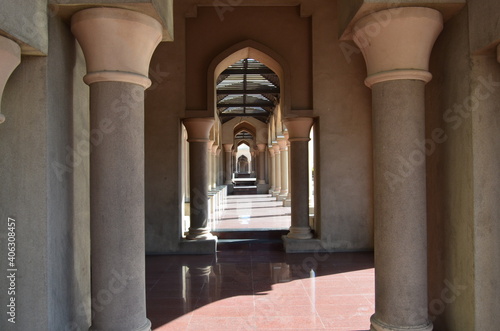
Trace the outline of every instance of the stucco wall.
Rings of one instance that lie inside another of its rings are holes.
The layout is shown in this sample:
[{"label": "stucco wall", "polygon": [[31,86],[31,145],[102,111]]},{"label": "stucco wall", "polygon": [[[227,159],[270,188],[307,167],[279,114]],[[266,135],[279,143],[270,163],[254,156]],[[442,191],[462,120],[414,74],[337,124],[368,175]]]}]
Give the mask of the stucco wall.
[{"label": "stucco wall", "polygon": [[[467,19],[467,10],[464,9],[446,24],[434,47],[431,58],[430,71],[434,76],[432,81],[426,87],[426,136],[429,142],[427,146],[427,175],[428,239],[429,308],[436,330],[474,330],[474,244],[473,167],[472,124],[469,110],[464,104],[471,91],[470,83],[471,75]],[[432,140],[434,131],[444,132],[443,139]],[[450,294],[450,289],[457,291]]]},{"label": "stucco wall", "polygon": [[316,198],[316,221],[323,246],[329,249],[340,250],[364,250],[373,248],[373,190],[372,167],[371,122],[371,90],[364,85],[366,74],[365,62],[359,50],[351,54],[345,49],[357,49],[353,44],[338,41],[338,25],[337,8],[335,2],[327,1],[320,1],[313,15],[313,80],[314,114],[318,116],[316,128],[317,134],[315,138],[317,160],[315,172]]},{"label": "stucco wall", "polygon": [[311,71],[311,40],[310,19],[300,17],[299,6],[283,6],[279,7],[265,6],[259,7],[235,6],[232,11],[226,11],[222,14],[214,7],[198,7],[196,18],[186,18],[186,57],[189,64],[186,68],[186,96],[187,100],[186,109],[193,110],[207,110],[207,81],[208,67],[214,58],[231,46],[250,39],[269,47],[283,57],[292,70],[291,77],[291,109],[309,110],[312,106]]},{"label": "stucco wall", "polygon": [[497,310],[500,305],[500,260],[498,256],[500,249],[500,134],[500,65],[497,61],[495,51],[490,46],[500,41],[500,2],[492,0],[469,2],[469,8],[470,44],[472,52],[484,54],[472,57],[472,80],[471,87],[472,95],[477,97],[476,109],[472,115],[473,178],[474,204],[474,243],[475,299],[474,306],[476,315],[475,322],[475,330],[481,330],[494,331],[500,324],[500,315]]},{"label": "stucco wall", "polygon": [[181,219],[183,215],[182,179],[181,136],[181,116],[185,109],[185,62],[184,17],[181,3],[175,2],[174,19],[175,41],[160,43],[152,57],[149,74],[152,84],[145,94],[145,160],[146,246],[146,253],[154,254],[178,251],[181,234]]},{"label": "stucco wall", "polygon": [[[37,57],[23,56],[22,61],[9,80],[5,91],[2,105],[7,121],[0,126],[0,180],[2,188],[0,192],[0,215],[3,226],[0,230],[1,242],[0,255],[6,257],[7,217],[16,219],[17,277],[16,287],[17,313],[16,324],[9,323],[6,318],[0,319],[0,330],[31,330],[36,326],[37,330],[60,330],[76,326],[84,329],[89,327],[90,312],[82,308],[90,305],[90,272],[88,172],[88,155],[73,164],[79,157],[75,151],[78,143],[83,137],[83,131],[88,129],[88,90],[82,79],[85,69],[83,57],[78,50],[67,25],[52,17],[49,24],[50,44],[50,57]],[[0,302],[8,302],[7,292],[2,290],[0,294]],[[7,289],[7,279],[2,277],[0,288]],[[0,264],[3,270],[7,270],[6,259],[2,259]]]}]

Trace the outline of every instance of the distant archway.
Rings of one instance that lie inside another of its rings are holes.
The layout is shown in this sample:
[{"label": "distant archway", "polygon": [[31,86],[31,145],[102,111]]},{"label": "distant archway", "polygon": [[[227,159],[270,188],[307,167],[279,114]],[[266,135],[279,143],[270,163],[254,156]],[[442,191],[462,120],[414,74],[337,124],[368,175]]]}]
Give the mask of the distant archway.
[{"label": "distant archway", "polygon": [[[209,111],[216,116],[216,92],[217,79],[222,72],[228,67],[234,63],[243,59],[250,58],[254,59],[264,64],[277,74],[279,78],[281,87],[280,103],[279,112],[287,113],[290,108],[290,94],[289,90],[290,72],[289,68],[285,60],[280,55],[270,48],[253,40],[246,40],[230,47],[215,57],[212,61],[209,67],[207,80],[208,96],[208,103]],[[279,118],[282,118],[283,114],[279,114]]]}]

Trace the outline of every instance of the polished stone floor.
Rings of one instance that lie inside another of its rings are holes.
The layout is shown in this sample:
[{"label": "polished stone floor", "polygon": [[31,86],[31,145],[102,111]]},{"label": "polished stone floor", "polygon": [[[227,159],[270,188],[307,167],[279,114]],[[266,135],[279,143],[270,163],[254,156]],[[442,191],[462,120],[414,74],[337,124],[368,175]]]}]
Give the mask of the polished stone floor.
[{"label": "polished stone floor", "polygon": [[374,311],[374,280],[373,257],[372,253],[288,254],[278,251],[222,251],[213,256],[147,256],[147,301],[148,315],[153,324],[153,330],[331,330],[369,330],[369,317]]},{"label": "polished stone floor", "polygon": [[289,229],[291,222],[291,207],[283,207],[283,202],[276,199],[269,195],[236,195],[227,197],[223,211],[217,219],[213,227],[216,231],[223,230],[248,229]]},{"label": "polished stone floor", "polygon": [[[148,256],[146,260],[147,302],[148,316],[152,322],[154,331],[175,330],[358,330],[369,330],[369,319],[374,310],[374,274],[372,253],[335,253],[285,254],[279,242],[257,242],[241,244],[226,245],[213,255],[182,255]],[[221,217],[219,230],[230,229],[287,229],[290,223],[288,211],[267,196],[229,197],[226,208]],[[244,222],[239,216],[249,216]],[[281,216],[288,219],[280,223]]]}]

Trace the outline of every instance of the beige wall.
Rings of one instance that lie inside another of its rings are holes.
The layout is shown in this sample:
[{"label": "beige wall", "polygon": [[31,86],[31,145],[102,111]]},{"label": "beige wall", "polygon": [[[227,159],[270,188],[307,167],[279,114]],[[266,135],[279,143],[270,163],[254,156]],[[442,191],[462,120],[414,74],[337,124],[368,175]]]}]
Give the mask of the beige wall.
[{"label": "beige wall", "polygon": [[500,67],[490,46],[496,39],[491,39],[500,4],[494,1],[472,2],[447,24],[434,49],[431,66],[434,79],[427,87],[427,139],[432,138],[432,130],[441,129],[445,132],[445,141],[436,144],[436,150],[427,159],[429,257],[429,295],[431,316],[435,316],[436,330],[495,330],[500,322],[496,309],[500,304],[498,281],[500,274],[500,265],[498,261],[500,229],[498,222],[500,218],[500,209],[498,205],[500,174],[499,108],[500,96]]},{"label": "beige wall", "polygon": [[[47,32],[49,36],[48,48],[50,56],[23,56],[21,63],[14,72],[7,84],[2,104],[2,111],[8,119],[0,127],[0,218],[3,225],[0,229],[1,255],[6,257],[7,217],[16,218],[17,276],[16,288],[17,308],[16,324],[7,323],[6,315],[0,319],[0,330],[64,330],[78,327],[86,330],[90,325],[90,257],[89,212],[89,174],[88,145],[80,145],[88,139],[88,88],[81,80],[85,72],[85,63],[82,54],[66,24],[56,17],[49,17]],[[32,19],[21,3],[16,9],[18,13],[26,13],[24,20]],[[42,15],[46,15],[44,1],[37,1],[35,8],[43,8]],[[8,302],[7,291],[1,290],[0,302]],[[6,278],[2,276],[0,288],[7,289]],[[0,261],[1,270],[7,270],[6,259]]]},{"label": "beige wall", "polygon": [[186,95],[187,99],[186,110],[203,110],[210,109],[207,105],[207,83],[208,68],[212,60],[218,55],[235,44],[251,39],[269,47],[282,56],[292,70],[291,79],[291,109],[311,109],[312,105],[311,70],[311,37],[310,18],[302,18],[298,7],[294,6],[270,7],[254,7],[236,6],[233,11],[227,11],[224,15],[220,15],[214,7],[198,7],[197,16],[186,20],[186,59],[189,64],[186,68]]},{"label": "beige wall", "polygon": [[[465,8],[461,13],[445,24],[444,30],[436,42],[431,59],[430,70],[434,76],[432,81],[427,85],[426,96],[426,138],[432,140],[432,131],[443,130],[445,138],[435,141],[435,152],[429,152],[427,159],[428,247],[429,301],[434,302],[435,308],[430,308],[430,314],[438,330],[474,330],[474,320],[473,255],[473,229],[472,152],[472,125],[470,116],[462,116],[454,112],[456,106],[462,107],[466,96],[470,94],[469,46],[467,20],[467,12]],[[441,296],[449,287],[448,283],[463,287],[457,297],[445,303]]]},{"label": "beige wall", "polygon": [[364,60],[360,53],[355,53],[349,56],[342,49],[355,46],[338,41],[338,22],[336,4],[330,1],[319,1],[317,9],[313,15],[313,81],[314,113],[317,117],[315,142],[317,146],[315,153],[317,158],[315,172],[316,176],[316,223],[319,227],[321,242],[326,248],[336,250],[361,250],[373,248],[373,217],[371,121],[371,91],[364,84],[366,73]]}]

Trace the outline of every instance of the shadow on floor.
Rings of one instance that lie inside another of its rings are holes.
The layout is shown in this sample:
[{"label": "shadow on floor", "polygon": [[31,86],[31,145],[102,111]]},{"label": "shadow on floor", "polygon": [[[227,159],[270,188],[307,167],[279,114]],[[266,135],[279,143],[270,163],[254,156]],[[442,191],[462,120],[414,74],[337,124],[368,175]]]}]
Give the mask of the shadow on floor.
[{"label": "shadow on floor", "polygon": [[275,329],[364,330],[369,329],[369,318],[374,309],[374,284],[373,253],[335,253],[289,254],[279,250],[256,246],[236,250],[220,251],[215,255],[181,255],[147,256],[146,261],[147,301],[148,316],[153,324],[153,330],[244,330]]}]

